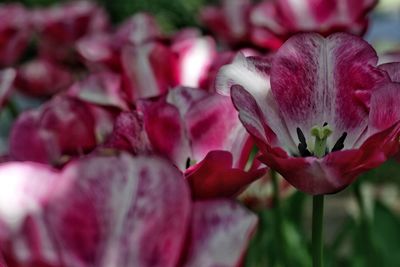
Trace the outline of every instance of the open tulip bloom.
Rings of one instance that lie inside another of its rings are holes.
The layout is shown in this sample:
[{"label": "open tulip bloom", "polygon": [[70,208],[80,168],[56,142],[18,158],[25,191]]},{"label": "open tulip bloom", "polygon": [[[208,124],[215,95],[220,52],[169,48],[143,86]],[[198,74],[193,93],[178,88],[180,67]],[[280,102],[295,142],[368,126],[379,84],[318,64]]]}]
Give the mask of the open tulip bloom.
[{"label": "open tulip bloom", "polygon": [[240,119],[249,133],[253,136],[262,154],[258,159],[278,172],[291,184],[299,190],[314,195],[313,230],[313,254],[314,266],[322,266],[322,228],[323,194],[334,193],[343,189],[354,181],[358,175],[381,164],[398,151],[400,128],[400,84],[396,83],[394,75],[389,76],[388,72],[376,66],[378,59],[375,51],[368,43],[353,35],[342,33],[333,34],[325,38],[315,33],[305,33],[293,36],[278,50],[272,61],[259,58],[246,58],[239,55],[233,63],[222,68],[217,79],[217,89],[224,94],[230,94],[239,114]]}]

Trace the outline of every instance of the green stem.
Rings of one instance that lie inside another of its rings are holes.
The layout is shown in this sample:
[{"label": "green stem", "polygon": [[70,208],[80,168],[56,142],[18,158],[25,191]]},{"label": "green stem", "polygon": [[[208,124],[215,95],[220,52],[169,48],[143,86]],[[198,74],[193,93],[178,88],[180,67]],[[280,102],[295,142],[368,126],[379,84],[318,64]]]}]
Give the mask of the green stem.
[{"label": "green stem", "polygon": [[288,266],[287,264],[286,249],[286,244],[284,235],[283,230],[283,217],[280,200],[280,196],[279,183],[277,173],[273,170],[271,170],[270,173],[272,181],[273,189],[273,201],[275,217],[275,224],[276,236],[278,251],[278,258],[279,256],[278,262],[283,264],[283,266]]},{"label": "green stem", "polygon": [[11,115],[14,119],[18,117],[19,114],[18,109],[15,103],[11,100],[9,100],[6,106],[6,108]]},{"label": "green stem", "polygon": [[313,197],[313,204],[312,227],[312,251],[313,267],[323,267],[323,219],[324,199],[324,195],[317,195]]}]

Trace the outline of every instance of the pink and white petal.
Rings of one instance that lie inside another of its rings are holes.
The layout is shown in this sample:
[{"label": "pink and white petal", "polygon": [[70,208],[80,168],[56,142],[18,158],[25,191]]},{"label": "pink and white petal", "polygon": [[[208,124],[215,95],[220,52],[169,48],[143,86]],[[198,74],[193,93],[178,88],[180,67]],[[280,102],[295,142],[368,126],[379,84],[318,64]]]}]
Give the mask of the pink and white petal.
[{"label": "pink and white petal", "polygon": [[0,243],[1,251],[11,266],[43,266],[60,267],[62,264],[58,254],[58,246],[54,242],[52,234],[42,216],[46,205],[52,202],[56,195],[63,192],[68,184],[66,180],[62,180],[58,172],[45,165],[30,163],[7,163],[0,165],[0,186],[1,190],[0,199]]},{"label": "pink and white petal", "polygon": [[371,98],[369,120],[368,136],[387,129],[391,127],[400,121],[400,83],[388,83],[373,92]]},{"label": "pink and white petal", "polygon": [[171,48],[177,55],[177,73],[179,85],[195,87],[199,87],[201,81],[207,74],[212,62],[216,55],[216,42],[210,37],[200,37],[196,36],[196,37],[181,38],[172,44]]},{"label": "pink and white petal", "polygon": [[190,241],[184,267],[213,267],[217,266],[232,267],[240,266],[251,237],[256,228],[257,222],[257,217],[239,204],[231,200],[218,200],[198,201],[194,203],[192,221],[190,232]]},{"label": "pink and white petal", "polygon": [[284,21],[282,23],[282,19],[277,7],[276,1],[263,1],[256,5],[253,9],[250,16],[251,22],[254,26],[266,29],[274,34],[280,35],[284,35],[287,33],[288,29],[285,28]]},{"label": "pink and white petal", "polygon": [[400,83],[400,62],[391,62],[393,63],[388,63],[380,65],[379,64],[379,68],[385,70],[388,74],[392,82],[395,82]]},{"label": "pink and white petal", "polygon": [[122,81],[120,76],[116,74],[109,72],[100,72],[89,76],[84,80],[73,85],[68,91],[68,95],[75,97],[83,101],[99,105],[105,106],[109,106],[118,108],[122,110],[129,110],[128,104],[124,98],[124,93],[122,89]]},{"label": "pink and white petal", "polygon": [[16,76],[16,71],[13,69],[9,68],[0,71],[0,111],[7,101],[10,94],[11,94],[12,86]]},{"label": "pink and white petal", "polygon": [[190,108],[198,101],[203,98],[207,97],[209,94],[207,91],[195,88],[187,87],[183,87],[179,86],[169,91],[166,97],[166,102],[176,107],[179,111],[182,118],[183,118]]},{"label": "pink and white petal", "polygon": [[121,56],[126,85],[127,95],[130,101],[134,103],[136,99],[153,97],[158,96],[166,92],[171,87],[175,86],[176,74],[175,68],[176,59],[173,53],[168,48],[161,44],[157,43],[149,43],[138,46],[127,46],[122,49]]},{"label": "pink and white petal", "polygon": [[[292,137],[290,136],[277,104],[272,94],[269,80],[270,78],[271,56],[263,58],[255,57],[250,57],[246,58],[239,53],[232,63],[221,68],[218,74],[216,84],[216,88],[219,93],[226,95],[230,95],[232,85],[239,85],[247,91],[249,95],[253,100],[250,101],[246,96],[243,104],[247,105],[253,102],[257,104],[258,108],[261,112],[257,117],[262,118],[262,123],[267,125],[275,132],[271,134],[278,136],[281,145],[286,147],[291,150],[296,150]],[[270,142],[279,142],[274,139],[270,139]],[[240,108],[238,103],[235,108]],[[238,94],[243,96],[248,94]]]},{"label": "pink and white petal", "polygon": [[70,164],[63,172],[63,179],[71,179],[74,183],[65,194],[61,196],[49,206],[46,218],[60,246],[61,254],[67,266],[105,266],[172,267],[177,265],[182,251],[189,222],[191,205],[189,192],[181,173],[166,161],[156,157],[140,157],[134,158],[122,153],[120,157],[99,157],[89,158]]},{"label": "pink and white petal", "polygon": [[292,37],[281,47],[274,57],[271,73],[271,80],[272,92],[287,124],[291,126],[289,130],[293,140],[297,140],[296,128],[299,127],[303,132],[307,140],[310,140],[310,131],[313,126],[328,123],[333,130],[333,135],[328,141],[328,146],[332,147],[334,143],[346,131],[347,137],[344,143],[346,149],[351,147],[367,127],[368,119],[364,105],[357,102],[354,96],[357,91],[371,92],[376,84],[389,79],[383,71],[375,68],[377,61],[376,53],[371,46],[360,38],[344,33],[334,34],[326,38],[314,33],[299,34]]},{"label": "pink and white petal", "polygon": [[266,168],[261,168],[247,172],[237,168],[234,168],[233,163],[233,157],[231,153],[227,151],[210,151],[202,161],[186,170],[185,176],[189,183],[192,193],[192,197],[195,199],[205,199],[227,197],[232,197],[236,195],[248,185],[265,174]]},{"label": "pink and white petal", "polygon": [[148,152],[152,149],[146,133],[144,130],[144,124],[142,116],[137,112],[123,112],[118,115],[115,121],[113,130],[112,134],[103,147],[121,150],[128,151],[134,154],[140,154]]},{"label": "pink and white petal", "polygon": [[191,146],[194,160],[199,161],[203,159],[210,150],[226,150],[234,153],[234,167],[244,167],[246,161],[243,158],[247,159],[250,153],[252,145],[248,142],[250,137],[246,132],[239,120],[237,112],[233,106],[229,97],[216,94],[210,94],[209,96],[196,102],[185,115],[184,119],[188,135],[191,142]]},{"label": "pink and white petal", "polygon": [[223,17],[225,20],[225,22],[228,26],[233,39],[240,39],[246,36],[248,31],[249,23],[248,24],[249,17],[249,13],[253,3],[249,0],[223,0],[222,5]]},{"label": "pink and white petal", "polygon": [[191,158],[191,150],[189,144],[189,140],[187,136],[185,126],[180,115],[178,108],[165,102],[165,100],[161,99],[157,102],[145,101],[141,101],[138,106],[141,113],[143,113],[144,123],[145,129],[153,150],[158,153],[165,156],[169,159],[181,170],[185,170],[188,158]]}]

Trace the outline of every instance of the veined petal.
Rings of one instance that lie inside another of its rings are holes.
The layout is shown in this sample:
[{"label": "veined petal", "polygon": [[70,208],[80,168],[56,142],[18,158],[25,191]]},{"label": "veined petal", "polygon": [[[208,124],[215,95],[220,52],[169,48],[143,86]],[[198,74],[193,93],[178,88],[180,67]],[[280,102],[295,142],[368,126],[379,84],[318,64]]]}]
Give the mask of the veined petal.
[{"label": "veined petal", "polygon": [[346,131],[347,137],[344,143],[345,148],[351,148],[367,127],[368,119],[365,107],[356,101],[355,94],[360,91],[371,92],[377,83],[387,80],[387,75],[381,70],[375,68],[377,61],[377,55],[371,46],[360,38],[344,33],[333,34],[326,38],[314,33],[295,35],[284,44],[274,57],[271,73],[271,80],[272,92],[282,113],[287,125],[291,125],[289,130],[293,140],[297,140],[296,128],[300,127],[308,141],[310,137],[310,130],[315,125],[323,125],[326,121],[334,132],[328,140],[328,147],[332,147],[338,138]]},{"label": "veined petal", "polygon": [[60,247],[61,254],[67,266],[93,266],[106,267],[110,266],[167,267],[175,267],[178,263],[185,239],[186,231],[190,221],[190,194],[181,173],[166,161],[156,157],[142,157],[132,158],[124,153],[119,157],[102,157],[88,158],[69,165],[62,174],[62,179],[70,179],[74,182],[65,193],[52,202],[47,211],[46,217]]},{"label": "veined petal", "polygon": [[196,102],[185,115],[184,120],[186,124],[188,136],[190,140],[194,159],[198,161],[203,159],[210,150],[224,150],[231,151],[234,155],[234,167],[244,167],[251,149],[251,144],[248,143],[250,137],[246,132],[238,118],[237,112],[233,106],[229,97],[223,96],[216,94],[211,94],[206,97]]},{"label": "veined petal", "polygon": [[392,82],[395,82],[400,83],[400,62],[393,62],[391,63],[387,63],[380,65],[379,64],[379,68],[385,70],[388,74]]},{"label": "veined petal", "polygon": [[190,242],[185,262],[182,266],[189,267],[213,267],[218,266],[231,267],[235,267],[240,265],[251,236],[255,229],[257,222],[257,217],[241,206],[233,201],[229,200],[212,200],[207,201],[198,201],[194,203],[193,211],[192,224],[190,231]]}]

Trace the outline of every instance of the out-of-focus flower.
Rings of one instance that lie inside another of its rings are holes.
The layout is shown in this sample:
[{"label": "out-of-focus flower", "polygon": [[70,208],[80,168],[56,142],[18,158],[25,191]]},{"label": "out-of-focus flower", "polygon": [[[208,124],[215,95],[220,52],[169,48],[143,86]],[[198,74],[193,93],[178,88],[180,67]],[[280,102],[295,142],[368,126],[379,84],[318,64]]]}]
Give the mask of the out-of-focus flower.
[{"label": "out-of-focus flower", "polygon": [[[264,46],[269,44],[263,44],[264,40],[259,40],[261,36],[271,34],[279,37],[283,41],[295,33],[306,32],[317,32],[324,35],[328,35],[335,32],[346,32],[361,35],[366,31],[368,24],[367,13],[377,4],[376,0],[316,0],[274,0],[270,1],[264,1],[259,4],[252,10],[251,17],[251,23],[257,30],[252,31],[253,34],[252,39],[259,45]],[[280,48],[279,47],[270,47],[272,48]]]},{"label": "out-of-focus flower", "polygon": [[253,143],[238,119],[236,111],[232,105],[230,98],[198,89],[182,87],[173,89],[165,96],[154,101],[143,101],[139,103],[139,109],[143,114],[145,130],[154,151],[168,158],[184,172],[191,186],[194,198],[207,198],[219,196],[231,196],[238,192],[251,182],[258,178],[265,172],[265,168],[258,170],[244,171]]},{"label": "out-of-focus flower", "polygon": [[109,28],[108,18],[104,10],[93,2],[89,1],[76,1],[40,10],[36,10],[33,15],[35,27],[39,34],[39,52],[42,57],[69,63],[76,61],[76,55],[75,44],[78,39],[86,35],[103,32]]},{"label": "out-of-focus flower", "polygon": [[49,61],[45,59],[36,59],[26,63],[19,67],[18,70],[15,85],[19,90],[27,94],[34,96],[51,96],[68,88],[72,84],[73,80],[73,76],[70,71],[65,68],[61,65],[57,63]]},{"label": "out-of-focus flower", "polygon": [[16,73],[17,72],[13,69],[9,68],[10,69],[5,69],[0,71],[0,111],[6,103],[13,87],[13,83],[15,79]]},{"label": "out-of-focus flower", "polygon": [[112,157],[90,157],[68,164],[61,173],[45,166],[31,163],[10,163],[0,165],[0,188],[4,189],[0,196],[0,247],[5,259],[11,266],[100,267],[105,266],[169,267],[221,266],[234,267],[240,264],[251,235],[255,228],[257,217],[231,200],[213,200],[192,202],[187,185],[181,173],[165,160],[155,157],[132,157],[125,154]]},{"label": "out-of-focus flower", "polygon": [[[400,85],[390,81],[386,72],[377,68],[377,55],[371,46],[360,38],[340,32],[325,38],[318,34],[299,34],[289,39],[274,56],[271,69],[269,63],[252,59],[239,58],[233,63],[221,69],[219,87],[220,92],[226,94],[231,90],[232,98],[236,107],[239,111],[241,121],[255,139],[262,154],[259,159],[273,169],[277,171],[295,187],[310,194],[334,193],[346,187],[360,174],[381,164],[399,149],[398,143],[400,128]],[[316,155],[317,151],[321,152],[321,156]]]},{"label": "out-of-focus flower", "polygon": [[46,103],[38,109],[29,111],[22,113],[13,125],[10,136],[10,155],[12,159],[25,161],[26,160],[45,163],[60,164],[62,155],[78,155],[89,151],[95,147],[98,142],[98,126],[103,118],[100,118],[95,112],[94,108],[88,104],[71,97],[63,96],[58,96]]},{"label": "out-of-focus flower", "polygon": [[12,65],[18,61],[21,57],[28,45],[31,37],[31,25],[30,16],[27,10],[24,9],[21,5],[17,4],[9,4],[7,5],[0,5],[0,16],[1,20],[0,23],[0,67]]},{"label": "out-of-focus flower", "polygon": [[217,37],[225,43],[234,46],[240,46],[248,43],[251,29],[250,22],[250,13],[252,6],[251,0],[222,0],[221,7],[211,6],[207,6],[202,9],[200,15],[200,19],[211,31],[215,33]]}]

